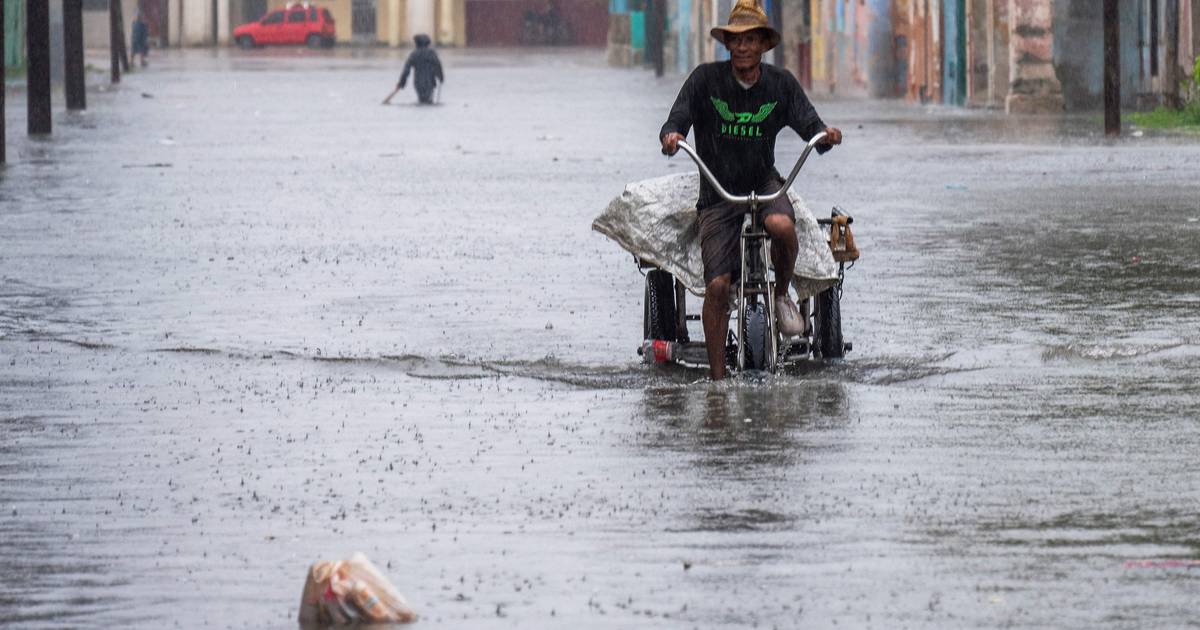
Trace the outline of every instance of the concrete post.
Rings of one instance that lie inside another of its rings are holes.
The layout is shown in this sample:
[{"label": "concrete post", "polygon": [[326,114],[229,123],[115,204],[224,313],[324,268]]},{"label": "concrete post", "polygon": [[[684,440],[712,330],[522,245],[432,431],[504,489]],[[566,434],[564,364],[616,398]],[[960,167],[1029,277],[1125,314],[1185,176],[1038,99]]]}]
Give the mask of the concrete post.
[{"label": "concrete post", "polygon": [[123,72],[129,73],[129,58],[126,37],[126,26],[124,18],[124,11],[122,3],[118,0],[109,0],[115,13],[115,37],[119,60]]},{"label": "concrete post", "polygon": [[988,76],[987,80],[988,106],[994,108],[1000,108],[1007,99],[1009,80],[1009,57],[1007,53],[1009,40],[1008,0],[988,0]]},{"label": "concrete post", "polygon": [[82,0],[63,0],[64,59],[65,75],[65,84],[64,88],[68,110],[86,110],[85,66],[84,61],[83,33]]},{"label": "concrete post", "polygon": [[48,2],[50,31],[50,62],[51,79],[53,84],[60,84],[65,82],[65,29],[63,7],[64,2]]},{"label": "concrete post", "polygon": [[1056,75],[1052,60],[1053,43],[1052,12],[1050,3],[1045,0],[1009,0],[1009,14],[1010,34],[1009,47],[1010,71],[1009,92],[1006,102],[1006,112],[1011,113],[1048,113],[1061,112],[1064,107],[1062,87]]},{"label": "concrete post", "polygon": [[26,0],[27,89],[27,131],[29,135],[48,134],[52,131],[50,58],[49,6],[45,0]]},{"label": "concrete post", "polygon": [[[0,85],[0,165],[6,164],[6,111],[5,94],[6,90],[1,82]],[[6,50],[5,37],[5,20],[4,1],[0,0],[0,82],[3,81],[7,71],[4,51]]]},{"label": "concrete post", "polygon": [[1120,57],[1119,34],[1120,26],[1118,0],[1103,0],[1104,75],[1103,73],[1105,116],[1105,132],[1107,136],[1116,136],[1120,134],[1120,111],[1121,107],[1120,88]]},{"label": "concrete post", "polygon": [[387,26],[387,40],[390,47],[399,47],[402,42],[402,12],[401,8],[402,4],[401,0],[386,0],[388,9],[387,14],[388,23]]},{"label": "concrete post", "polygon": [[1163,97],[1165,107],[1178,110],[1182,108],[1182,101],[1180,97],[1179,54],[1179,5],[1178,0],[1165,0],[1163,5],[1164,15],[1164,30],[1165,40],[1163,82],[1164,82]]},{"label": "concrete post", "polygon": [[986,81],[987,103],[989,107],[996,107],[996,93],[994,80],[996,75],[996,39],[997,23],[995,11],[995,4],[997,0],[985,0],[987,49],[986,51],[987,75]]},{"label": "concrete post", "polygon": [[167,10],[168,18],[168,40],[170,45],[178,47],[182,46],[182,0],[168,0],[168,6]]},{"label": "concrete post", "polygon": [[434,0],[408,0],[406,8],[407,38],[410,42],[414,35],[423,33],[432,36],[436,35],[435,28],[435,9]]},{"label": "concrete post", "polygon": [[215,26],[214,22],[213,7],[211,3],[198,0],[193,0],[179,3],[180,38],[179,42],[180,46],[201,46],[211,43],[212,36]]},{"label": "concrete post", "polygon": [[230,8],[228,0],[216,0],[217,4],[217,23],[216,30],[217,40],[216,45],[228,45],[230,41],[231,30],[230,21]]},{"label": "concrete post", "polygon": [[967,104],[975,106],[986,105],[988,97],[988,74],[990,66],[988,60],[989,44],[990,40],[988,30],[989,0],[969,0],[967,7],[968,60],[966,65],[967,73]]},{"label": "concrete post", "polygon": [[110,66],[110,79],[112,83],[119,83],[121,79],[120,48],[120,44],[119,39],[121,34],[120,29],[121,28],[118,15],[119,5],[116,0],[109,0],[109,32]]},{"label": "concrete post", "polygon": [[456,7],[455,14],[458,18],[455,23],[455,45],[464,47],[468,44],[466,32],[466,0],[453,0],[454,6]]},{"label": "concrete post", "polygon": [[664,15],[665,9],[663,0],[648,0],[646,10],[646,52],[648,59],[653,65],[657,78],[664,75],[664,59],[663,54],[664,40]]},{"label": "concrete post", "polygon": [[455,10],[455,2],[452,0],[437,0],[439,13],[439,23],[437,26],[437,32],[433,39],[439,44],[453,44],[455,39],[454,34],[454,28],[455,20],[458,19]]}]

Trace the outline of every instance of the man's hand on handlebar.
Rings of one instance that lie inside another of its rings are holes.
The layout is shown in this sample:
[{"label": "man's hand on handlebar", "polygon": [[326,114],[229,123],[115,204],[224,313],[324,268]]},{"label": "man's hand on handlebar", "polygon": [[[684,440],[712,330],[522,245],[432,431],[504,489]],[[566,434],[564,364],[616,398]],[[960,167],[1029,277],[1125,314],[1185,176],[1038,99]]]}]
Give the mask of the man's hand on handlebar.
[{"label": "man's hand on handlebar", "polygon": [[[684,135],[674,132],[670,132],[661,137],[662,147],[662,154],[669,156],[673,156],[678,150],[678,142],[685,140]],[[840,138],[840,131],[839,133],[839,140]]]},{"label": "man's hand on handlebar", "polygon": [[821,144],[826,146],[839,145],[842,141],[842,132],[837,128],[825,128],[826,137]]}]

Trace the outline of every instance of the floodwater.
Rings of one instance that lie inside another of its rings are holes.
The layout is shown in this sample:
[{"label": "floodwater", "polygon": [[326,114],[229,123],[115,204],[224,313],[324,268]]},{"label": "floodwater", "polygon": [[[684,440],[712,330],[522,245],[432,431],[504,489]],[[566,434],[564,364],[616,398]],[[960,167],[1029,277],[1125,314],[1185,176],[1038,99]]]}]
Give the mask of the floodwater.
[{"label": "floodwater", "polygon": [[[311,561],[367,552],[434,628],[795,628],[1123,628],[1195,626],[1200,570],[1200,203],[1196,139],[1144,136],[1104,142],[1097,116],[1007,118],[985,112],[818,98],[825,121],[845,129],[846,145],[809,162],[797,185],[813,209],[841,205],[853,214],[862,259],[847,275],[842,317],[854,350],[842,363],[802,367],[763,383],[704,384],[702,372],[639,365],[642,280],[630,257],[588,226],[627,181],[690,169],[684,158],[663,159],[654,138],[682,78],[604,66],[601,51],[442,51],[448,78],[439,107],[415,107],[409,90],[384,107],[403,54],[287,50],[170,52],[110,90],[92,89],[86,114],[56,112],[53,136],[28,140],[20,91],[9,92],[9,165],[0,171],[0,579],[0,622],[7,627],[293,627],[304,574]],[[799,154],[795,138],[779,143],[781,164]]]}]

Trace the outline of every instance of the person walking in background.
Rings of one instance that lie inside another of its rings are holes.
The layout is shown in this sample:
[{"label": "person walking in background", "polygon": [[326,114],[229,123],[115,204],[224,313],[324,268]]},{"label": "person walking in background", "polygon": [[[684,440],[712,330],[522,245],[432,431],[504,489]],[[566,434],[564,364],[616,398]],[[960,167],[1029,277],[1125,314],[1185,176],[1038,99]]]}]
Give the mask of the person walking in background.
[{"label": "person walking in background", "polygon": [[430,46],[431,41],[428,35],[418,34],[413,37],[416,48],[408,57],[396,88],[382,103],[389,104],[394,95],[404,88],[411,71],[414,75],[413,84],[418,96],[418,103],[423,104],[434,104],[433,98],[434,90],[439,84],[444,83],[444,76],[438,55]]},{"label": "person walking in background", "polygon": [[148,42],[148,27],[139,8],[132,23],[131,44],[132,54],[142,67],[147,66]]}]

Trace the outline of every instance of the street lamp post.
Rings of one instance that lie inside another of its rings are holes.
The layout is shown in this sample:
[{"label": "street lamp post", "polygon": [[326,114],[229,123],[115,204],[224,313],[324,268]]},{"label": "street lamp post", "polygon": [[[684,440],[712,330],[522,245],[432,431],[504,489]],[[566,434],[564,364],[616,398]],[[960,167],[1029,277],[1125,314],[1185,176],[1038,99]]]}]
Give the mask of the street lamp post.
[{"label": "street lamp post", "polygon": [[26,11],[27,75],[27,128],[30,135],[50,134],[52,130],[50,56],[49,6],[47,0],[26,0]]},{"label": "street lamp post", "polygon": [[4,1],[0,0],[0,165],[4,164],[6,160],[5,90],[4,85],[6,74],[5,50],[6,50],[4,25],[5,21]]},{"label": "street lamp post", "polygon": [[68,110],[86,110],[86,92],[84,70],[84,58],[82,28],[82,0],[63,0],[63,21],[65,69],[65,93]]},{"label": "street lamp post", "polygon": [[1120,71],[1119,48],[1119,19],[1118,0],[1103,0],[1104,78],[1105,133],[1109,136],[1120,136]]}]

